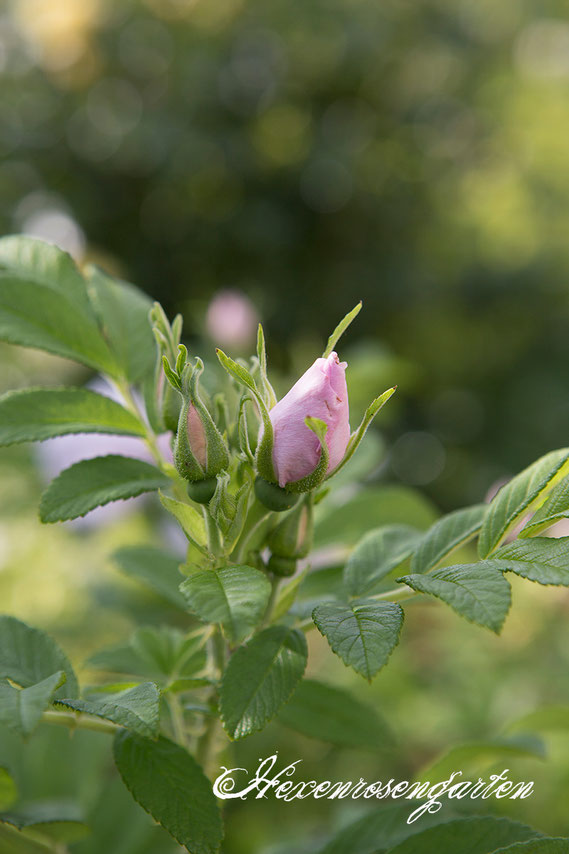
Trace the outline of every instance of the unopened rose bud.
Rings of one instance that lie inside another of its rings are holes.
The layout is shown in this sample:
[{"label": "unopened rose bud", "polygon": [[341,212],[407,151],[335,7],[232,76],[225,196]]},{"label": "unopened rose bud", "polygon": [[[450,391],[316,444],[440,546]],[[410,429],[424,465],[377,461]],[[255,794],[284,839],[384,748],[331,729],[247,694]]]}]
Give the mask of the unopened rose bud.
[{"label": "unopened rose bud", "polygon": [[[324,475],[333,470],[343,459],[350,437],[348,394],[345,375],[346,363],[340,361],[336,353],[332,352],[328,358],[318,358],[289,391],[269,412],[274,433],[272,459],[275,475],[280,487],[286,487],[310,477],[315,471],[319,463],[322,451],[320,440],[316,434],[306,423],[306,418],[318,419],[326,425],[327,429],[325,440],[328,451],[328,463]],[[307,490],[313,488],[312,484],[307,484]]]}]

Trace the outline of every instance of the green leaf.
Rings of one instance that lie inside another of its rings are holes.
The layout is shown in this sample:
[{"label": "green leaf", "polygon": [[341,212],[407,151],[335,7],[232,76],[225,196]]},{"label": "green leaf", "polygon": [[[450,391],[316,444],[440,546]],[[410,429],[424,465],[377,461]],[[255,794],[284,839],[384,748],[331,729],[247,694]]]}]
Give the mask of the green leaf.
[{"label": "green leaf", "polygon": [[21,831],[24,836],[42,843],[52,851],[55,843],[57,847],[75,842],[81,839],[89,833],[89,829],[83,820],[83,813],[79,806],[74,803],[54,801],[40,801],[30,803],[14,812],[1,815],[0,822],[11,825]]},{"label": "green leaf", "polygon": [[336,344],[355,318],[359,313],[362,307],[362,302],[360,301],[340,322],[334,330],[328,340],[326,348],[323,354],[323,358],[328,358],[334,350]]},{"label": "green leaf", "polygon": [[435,596],[451,606],[458,614],[479,625],[489,628],[496,633],[500,632],[511,603],[511,587],[500,570],[504,567],[499,563],[494,566],[492,561],[478,563],[459,565],[444,568],[427,575],[414,574],[401,577],[398,581],[406,584],[418,592]]},{"label": "green leaf", "polygon": [[531,537],[540,532],[547,529],[561,519],[569,517],[569,478],[565,478],[553,489],[544,504],[539,507],[536,512],[519,534],[519,537]]},{"label": "green leaf", "polygon": [[51,483],[42,496],[40,507],[40,517],[43,523],[49,523],[77,518],[85,515],[96,507],[118,500],[131,498],[166,486],[169,482],[168,478],[154,466],[137,459],[115,455],[109,455],[80,461],[64,471]]},{"label": "green leaf", "polygon": [[407,820],[416,803],[392,803],[380,806],[361,818],[344,827],[318,854],[375,854],[380,850],[387,850],[418,831],[441,823],[454,815],[449,808],[448,802],[444,802],[440,811],[436,813],[424,813],[416,824],[407,825]]},{"label": "green leaf", "polygon": [[569,706],[553,705],[539,708],[522,716],[511,722],[508,728],[511,731],[524,731],[528,732],[535,731],[541,732],[556,731],[565,731],[569,730]]},{"label": "green leaf", "polygon": [[565,838],[555,838],[540,838],[518,843],[495,850],[492,854],[569,854],[569,839]]},{"label": "green leaf", "polygon": [[143,546],[127,546],[119,549],[113,553],[112,558],[124,574],[141,582],[175,606],[185,611],[186,605],[184,598],[179,591],[179,586],[182,576],[179,567],[179,560],[161,549],[147,545]]},{"label": "green leaf", "polygon": [[223,675],[220,697],[220,712],[223,725],[230,738],[238,739],[262,729],[276,714],[280,708],[289,698],[305,670],[307,658],[307,650],[305,636],[297,630],[291,630],[283,626],[276,626],[266,629],[253,637],[246,645],[239,648],[231,657]]},{"label": "green leaf", "polygon": [[55,692],[55,699],[65,695],[73,697],[78,695],[77,679],[69,660],[57,644],[49,636],[39,629],[31,627],[11,616],[0,616],[0,678],[7,678],[24,688],[37,684],[59,670],[65,671],[66,685]]},{"label": "green leaf", "polygon": [[330,473],[328,477],[335,476],[350,460],[353,456],[363,440],[372,421],[379,412],[392,396],[395,392],[397,387],[392,387],[373,400],[366,410],[363,418],[359,426],[350,437],[344,456],[338,465]]},{"label": "green leaf", "polygon": [[206,656],[202,646],[202,638],[198,636],[187,636],[177,629],[167,627],[157,628],[140,628],[136,630],[128,643],[104,649],[93,655],[87,662],[90,667],[109,672],[133,675],[153,680],[165,687],[171,682],[180,678],[192,677],[204,669],[206,662]]},{"label": "green leaf", "polygon": [[479,556],[484,559],[495,550],[501,541],[520,517],[530,512],[543,498],[545,491],[553,487],[566,473],[569,450],[565,448],[550,453],[539,459],[515,477],[500,490],[490,504],[479,536]]},{"label": "green leaf", "polygon": [[514,758],[530,758],[545,759],[545,748],[542,740],[536,736],[524,734],[520,736],[501,737],[489,740],[472,742],[458,745],[447,751],[433,762],[420,770],[419,778],[439,781],[447,778],[459,768],[463,773],[480,773],[481,769]]},{"label": "green leaf", "polygon": [[105,337],[125,378],[133,384],[139,383],[145,376],[154,372],[156,355],[154,338],[149,318],[149,313],[153,304],[149,297],[133,285],[113,278],[101,270],[93,266],[89,266],[86,271],[88,293],[93,304]]},{"label": "green leaf", "polygon": [[239,643],[251,633],[264,615],[271,591],[271,584],[266,575],[259,570],[246,566],[228,566],[220,569],[199,571],[192,574],[180,586],[180,590],[184,597],[189,611],[205,622],[221,623],[228,640],[232,643]]},{"label": "green leaf", "polygon": [[2,766],[0,766],[0,810],[3,810],[16,800],[18,795],[16,785],[8,770]]},{"label": "green leaf", "polygon": [[535,837],[538,833],[525,825],[503,818],[485,817],[464,818],[442,823],[412,835],[390,850],[389,854],[448,854],[458,852],[462,854],[490,854],[500,847]]},{"label": "green leaf", "polygon": [[207,536],[204,519],[202,515],[195,507],[167,496],[160,492],[159,494],[160,500],[164,508],[175,517],[181,526],[189,540],[203,553],[207,554]]},{"label": "green leaf", "polygon": [[93,692],[83,699],[60,699],[58,703],[76,711],[97,716],[115,723],[143,736],[153,738],[158,737],[160,692],[154,683],[146,682],[128,689],[112,693]]},{"label": "green leaf", "polygon": [[327,639],[333,652],[341,658],[346,665],[351,667],[370,681],[373,677],[386,663],[392,651],[398,642],[403,620],[403,611],[398,604],[363,599],[347,603],[324,603],[313,610],[313,619],[318,629]]},{"label": "green leaf", "polygon": [[544,585],[554,585],[569,586],[569,536],[557,539],[546,537],[534,537],[530,539],[519,539],[503,546],[493,554],[493,560],[499,561],[502,565],[504,570],[509,570],[523,577]]},{"label": "green leaf", "polygon": [[84,280],[69,255],[53,246],[32,238],[11,236],[0,239],[0,339],[15,344],[44,350],[79,362],[114,376],[118,373],[115,361],[99,329],[88,298]]},{"label": "green leaf", "polygon": [[0,397],[0,445],[8,445],[21,442],[40,441],[56,436],[77,433],[105,433],[136,436],[143,436],[145,432],[143,425],[135,416],[113,400],[86,389],[62,388],[58,389],[28,389],[10,392]]},{"label": "green leaf", "polygon": [[55,692],[65,681],[65,673],[60,670],[51,675],[34,685],[22,689],[14,687],[6,680],[0,680],[0,722],[14,730],[23,737],[27,737],[34,731],[40,720],[43,712],[49,705]]},{"label": "green leaf", "polygon": [[438,564],[455,550],[466,543],[476,535],[480,528],[488,505],[484,504],[479,504],[449,513],[436,522],[425,535],[418,548],[413,555],[411,563],[411,569],[413,573],[422,573],[426,572]]},{"label": "green leaf", "polygon": [[153,741],[125,732],[117,733],[114,742],[114,754],[115,762],[124,782],[136,801],[182,845],[192,854],[216,854],[219,850],[223,835],[221,816],[209,781],[198,764],[183,748],[163,737]]},{"label": "green leaf", "polygon": [[272,621],[276,622],[286,614],[295,602],[298,594],[300,586],[306,578],[308,574],[308,568],[298,573],[287,583],[280,588],[276,602],[272,612]]},{"label": "green leaf", "polygon": [[371,592],[381,580],[400,564],[413,552],[422,536],[421,532],[407,525],[395,525],[378,528],[370,532],[359,542],[349,558],[344,571],[344,582],[352,595],[360,595]]},{"label": "green leaf", "polygon": [[393,737],[384,721],[380,717],[373,706],[359,700],[346,691],[314,680],[303,679],[299,684],[292,697],[282,708],[278,715],[279,721],[286,726],[309,737],[321,740],[341,747],[354,748],[363,748],[367,750],[381,750],[393,743]]}]

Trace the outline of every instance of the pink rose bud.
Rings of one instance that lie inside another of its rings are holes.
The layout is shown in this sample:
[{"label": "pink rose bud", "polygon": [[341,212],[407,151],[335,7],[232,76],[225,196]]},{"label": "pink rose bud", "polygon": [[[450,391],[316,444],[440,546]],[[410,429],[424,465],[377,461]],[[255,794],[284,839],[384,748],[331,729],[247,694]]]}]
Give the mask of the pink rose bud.
[{"label": "pink rose bud", "polygon": [[327,358],[318,358],[289,391],[269,412],[274,431],[273,462],[278,482],[281,487],[310,475],[317,467],[321,453],[320,440],[304,422],[307,416],[322,420],[327,426],[326,442],[329,453],[327,475],[343,460],[350,436],[348,395],[345,374],[347,363],[340,361],[335,351]]}]

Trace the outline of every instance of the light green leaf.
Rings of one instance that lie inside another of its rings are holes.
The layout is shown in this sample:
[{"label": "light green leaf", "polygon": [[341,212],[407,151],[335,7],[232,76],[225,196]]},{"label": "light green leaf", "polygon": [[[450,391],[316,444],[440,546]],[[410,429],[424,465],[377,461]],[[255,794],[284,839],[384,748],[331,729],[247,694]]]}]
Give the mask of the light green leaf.
[{"label": "light green leaf", "polygon": [[0,616],[0,678],[7,678],[24,688],[37,684],[59,670],[64,671],[67,679],[65,686],[57,690],[54,695],[57,699],[65,694],[73,698],[78,695],[77,679],[69,660],[57,644],[49,636],[39,629],[31,627],[11,616]]},{"label": "light green leaf", "polygon": [[228,640],[233,644],[241,642],[253,631],[265,613],[271,590],[271,585],[266,575],[259,570],[246,566],[229,566],[218,569],[199,571],[188,577],[180,586],[180,590],[184,597],[189,611],[205,622],[221,623]]},{"label": "light green leaf", "polygon": [[4,810],[17,799],[18,794],[15,782],[6,767],[0,766],[0,810]]},{"label": "light green leaf", "polygon": [[114,376],[118,370],[115,361],[99,329],[87,296],[84,280],[69,255],[53,246],[32,238],[11,236],[0,239],[0,339],[14,344],[41,349],[79,362]]},{"label": "light green leaf", "polygon": [[523,577],[544,585],[554,585],[569,586],[569,536],[557,539],[546,537],[534,537],[530,539],[519,539],[503,546],[493,554],[493,559],[500,562],[504,570],[509,570]]},{"label": "light green leaf", "polygon": [[220,712],[223,725],[230,738],[238,739],[262,729],[276,714],[280,708],[289,698],[305,670],[307,658],[306,640],[301,632],[280,625],[266,629],[253,637],[246,645],[239,648],[231,657],[223,675],[220,697]]},{"label": "light green leaf", "polygon": [[344,579],[346,586],[352,595],[361,595],[371,592],[383,578],[404,561],[413,552],[422,536],[421,532],[416,529],[406,525],[394,525],[378,528],[369,532],[357,545],[349,558],[344,571]]},{"label": "light green leaf", "polygon": [[124,782],[136,801],[182,845],[192,854],[217,854],[223,837],[221,816],[209,781],[198,764],[182,747],[163,737],[153,741],[124,731],[116,735],[114,742],[114,752],[115,762]]},{"label": "light green leaf", "polygon": [[27,737],[34,731],[40,720],[43,712],[49,705],[55,692],[65,681],[65,673],[60,670],[51,675],[34,685],[22,689],[12,686],[8,680],[0,680],[0,722],[12,729],[22,736]]},{"label": "light green leaf", "polygon": [[348,313],[347,313],[334,330],[328,340],[326,348],[323,354],[323,358],[328,358],[334,350],[336,344],[355,318],[359,313],[362,307],[362,303],[361,301]]},{"label": "light green leaf", "polygon": [[202,553],[207,554],[207,536],[204,519],[201,513],[193,506],[177,500],[165,495],[160,491],[159,496],[163,507],[176,518],[188,538]]},{"label": "light green leaf", "polygon": [[496,818],[489,816],[470,818],[462,818],[440,824],[414,834],[406,839],[390,850],[389,854],[451,854],[488,854],[503,846],[533,838],[537,835],[536,831],[520,823],[504,818]]},{"label": "light green leaf", "polygon": [[40,507],[40,517],[44,524],[76,518],[85,515],[96,507],[118,500],[131,498],[166,486],[169,482],[168,478],[154,466],[137,459],[115,455],[110,455],[80,461],[64,471],[51,483],[42,496]]},{"label": "light green leaf", "polygon": [[511,589],[501,570],[505,567],[499,562],[488,561],[484,562],[446,567],[428,575],[413,574],[397,579],[419,592],[437,597],[453,608],[458,614],[479,625],[489,628],[496,633],[500,632],[511,603]]},{"label": "light green leaf", "polygon": [[184,610],[186,606],[184,598],[179,591],[179,585],[183,576],[179,569],[180,560],[161,549],[147,545],[143,546],[129,546],[123,547],[114,552],[112,556],[121,571],[128,576],[141,582],[174,605]]},{"label": "light green leaf", "polygon": [[28,389],[10,392],[0,397],[0,445],[32,441],[40,441],[56,436],[78,433],[105,433],[138,436],[144,436],[144,427],[134,415],[113,400],[86,389],[62,388],[58,389]]},{"label": "light green leaf", "polygon": [[133,384],[139,383],[147,374],[153,374],[155,366],[155,343],[149,318],[149,313],[153,304],[149,297],[133,285],[113,278],[101,270],[90,265],[86,270],[88,292],[99,320],[100,325],[124,377]]},{"label": "light green leaf", "polygon": [[549,706],[544,706],[526,714],[512,721],[508,727],[509,731],[522,731],[529,732],[536,731],[540,732],[559,731],[569,731],[569,706],[557,705],[551,705]]},{"label": "light green leaf", "polygon": [[206,665],[206,657],[201,636],[197,635],[187,636],[177,629],[166,627],[160,628],[140,628],[136,630],[128,643],[104,649],[90,657],[87,663],[91,667],[109,672],[133,675],[153,680],[163,687],[181,678],[192,677],[201,672]]},{"label": "light green leaf", "polygon": [[159,725],[159,712],[160,692],[153,682],[145,682],[131,688],[112,693],[92,692],[83,699],[60,699],[57,703],[76,711],[97,716],[115,723],[141,735],[153,738],[157,737]]},{"label": "light green leaf", "polygon": [[287,583],[280,588],[276,602],[272,612],[272,622],[276,622],[283,617],[287,613],[294,603],[298,595],[300,586],[307,576],[308,572],[308,568],[298,573]]},{"label": "light green leaf", "polygon": [[518,843],[495,850],[492,854],[569,854],[569,838],[555,838],[540,838]]},{"label": "light green leaf", "polygon": [[411,569],[413,573],[424,573],[434,567],[447,557],[456,549],[472,539],[480,529],[488,505],[479,504],[449,513],[436,522],[425,535],[419,546],[413,555],[411,563]]},{"label": "light green leaf", "polygon": [[458,745],[450,749],[432,763],[422,768],[418,776],[422,780],[428,780],[437,781],[446,779],[459,768],[463,773],[463,777],[470,773],[480,773],[483,768],[515,758],[530,758],[545,759],[545,747],[542,740],[536,736],[524,734],[519,736],[494,738],[489,740],[472,742]]},{"label": "light green leaf", "polygon": [[[45,846],[50,850],[78,841],[87,835],[91,831],[83,820],[83,813],[79,806],[74,803],[54,801],[39,801],[34,803],[30,803],[16,811],[0,815],[0,822],[10,825],[20,831],[23,837],[31,842],[36,841]],[[27,847],[22,850],[27,852]]]},{"label": "light green leaf", "polygon": [[369,405],[359,426],[350,437],[344,456],[338,465],[330,473],[327,477],[333,477],[348,463],[355,453],[364,438],[371,423],[375,417],[396,391],[396,387],[392,387],[384,392]]},{"label": "light green leaf", "polygon": [[386,724],[380,717],[374,707],[354,697],[346,691],[314,680],[303,679],[299,684],[292,697],[282,708],[278,715],[279,721],[288,727],[309,737],[347,748],[363,748],[369,751],[381,750],[393,744],[393,737]]},{"label": "light green leaf", "polygon": [[313,619],[318,629],[327,639],[334,653],[340,657],[344,662],[370,681],[373,677],[386,663],[391,653],[398,642],[403,620],[403,611],[398,604],[361,599],[348,603],[325,603],[317,607],[313,612]]},{"label": "light green leaf", "polygon": [[551,489],[567,472],[567,465],[569,458],[569,449],[565,448],[551,452],[538,460],[515,477],[500,490],[490,504],[479,537],[479,556],[484,559],[494,551],[511,528],[523,515],[532,511],[543,498],[546,490]]},{"label": "light green leaf", "polygon": [[569,478],[565,478],[552,490],[544,504],[539,507],[536,512],[519,534],[519,537],[531,537],[538,533],[547,529],[561,519],[569,517]]}]

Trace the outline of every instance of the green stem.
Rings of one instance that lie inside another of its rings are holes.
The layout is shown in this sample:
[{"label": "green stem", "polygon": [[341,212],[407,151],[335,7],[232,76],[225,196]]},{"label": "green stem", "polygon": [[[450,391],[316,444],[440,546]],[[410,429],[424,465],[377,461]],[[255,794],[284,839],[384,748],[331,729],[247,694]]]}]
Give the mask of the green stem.
[{"label": "green stem", "polygon": [[247,551],[252,539],[259,529],[272,513],[272,511],[268,509],[258,501],[256,499],[249,511],[243,530],[232,553],[232,557],[239,563],[245,558]]},{"label": "green stem", "polygon": [[48,709],[43,712],[41,720],[44,722],[64,726],[71,729],[81,728],[111,734],[115,734],[121,727],[114,723],[97,717],[70,711],[61,711],[53,709]]},{"label": "green stem", "polygon": [[381,599],[396,600],[406,600],[418,595],[417,591],[406,585],[400,585],[396,588],[394,588],[385,592],[372,595],[365,598],[383,600]]},{"label": "green stem", "polygon": [[171,716],[172,728],[175,741],[183,747],[187,747],[186,730],[183,709],[179,697],[174,693],[169,693],[167,700]]},{"label": "green stem", "polygon": [[[204,731],[198,741],[196,753],[197,760],[202,766],[207,775],[211,775],[214,771],[213,763],[215,758],[217,738],[219,727],[219,720],[216,714],[207,719]],[[221,678],[225,666],[226,654],[226,645],[218,625],[210,638],[210,647],[217,678]],[[214,702],[217,698],[217,689],[213,687],[209,696],[209,701]]]},{"label": "green stem", "polygon": [[274,576],[271,581],[271,592],[268,601],[264,616],[260,625],[261,630],[270,624],[271,619],[278,596],[278,590],[281,578]]},{"label": "green stem", "polygon": [[203,511],[208,541],[208,549],[213,556],[218,558],[223,556],[223,547],[219,530],[215,520],[212,515],[208,506],[203,506]]}]

